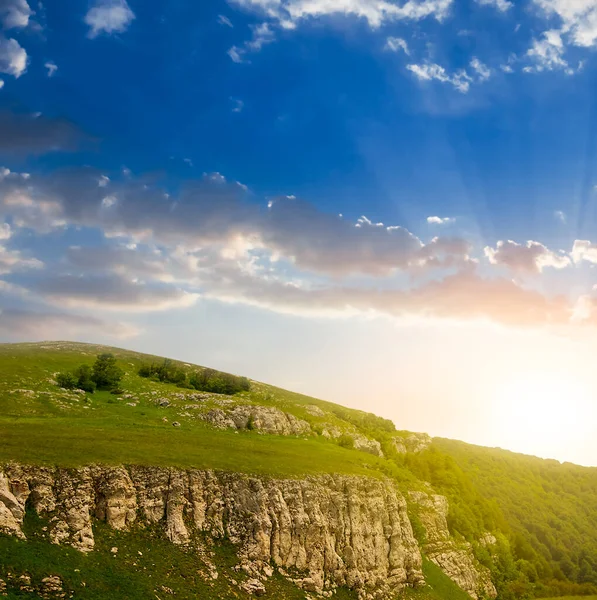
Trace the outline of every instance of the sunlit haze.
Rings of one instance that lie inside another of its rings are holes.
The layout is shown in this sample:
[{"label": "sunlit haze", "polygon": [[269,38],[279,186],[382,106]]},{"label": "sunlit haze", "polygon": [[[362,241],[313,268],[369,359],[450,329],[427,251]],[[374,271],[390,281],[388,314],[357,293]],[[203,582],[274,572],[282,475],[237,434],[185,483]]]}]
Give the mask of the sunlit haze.
[{"label": "sunlit haze", "polygon": [[344,1],[254,0],[179,2],[96,0],[82,3],[5,0],[0,9],[0,341],[64,339],[99,342],[207,365],[391,418],[399,428],[588,465],[597,465],[597,276],[597,148],[595,144],[596,2],[477,0]]}]

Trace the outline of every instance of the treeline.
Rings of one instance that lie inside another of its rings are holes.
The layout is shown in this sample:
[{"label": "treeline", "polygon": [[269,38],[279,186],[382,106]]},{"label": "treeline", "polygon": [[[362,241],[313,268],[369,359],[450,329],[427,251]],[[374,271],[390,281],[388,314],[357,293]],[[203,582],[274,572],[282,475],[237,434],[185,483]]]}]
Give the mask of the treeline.
[{"label": "treeline", "polygon": [[117,365],[115,356],[109,353],[105,353],[97,356],[95,363],[91,366],[86,364],[81,365],[71,372],[64,372],[56,374],[56,382],[59,387],[66,389],[79,389],[89,393],[93,393],[97,390],[107,390],[119,393],[120,391],[118,387],[124,373]]},{"label": "treeline", "polygon": [[222,394],[231,395],[250,389],[250,383],[247,378],[207,368],[189,373],[168,358],[160,363],[144,363],[137,372],[142,377],[148,378],[165,383],[171,383],[183,388]]},{"label": "treeline", "polygon": [[597,594],[597,470],[536,458],[497,449],[483,448],[449,440],[435,440],[431,450],[408,458],[409,467],[419,476],[431,482],[435,489],[447,495],[450,501],[449,527],[471,541],[477,538],[482,528],[491,530],[492,525],[503,534],[499,559],[477,546],[477,557],[490,567],[502,598],[506,600],[549,596]]}]

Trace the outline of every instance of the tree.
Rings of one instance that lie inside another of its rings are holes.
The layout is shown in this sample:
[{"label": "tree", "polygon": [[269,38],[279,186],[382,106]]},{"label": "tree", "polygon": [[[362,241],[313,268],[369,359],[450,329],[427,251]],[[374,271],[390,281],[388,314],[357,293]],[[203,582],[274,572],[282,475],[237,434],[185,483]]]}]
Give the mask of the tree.
[{"label": "tree", "polygon": [[92,371],[92,379],[99,390],[110,390],[117,387],[124,374],[122,370],[116,365],[116,359],[113,354],[106,353],[98,355]]},{"label": "tree", "polygon": [[78,381],[75,375],[71,373],[58,373],[56,376],[56,382],[59,387],[66,389],[76,389]]},{"label": "tree", "polygon": [[95,382],[93,379],[93,372],[92,368],[88,365],[82,365],[75,371],[75,375],[77,378],[77,387],[82,390],[89,393],[94,393],[97,387]]}]

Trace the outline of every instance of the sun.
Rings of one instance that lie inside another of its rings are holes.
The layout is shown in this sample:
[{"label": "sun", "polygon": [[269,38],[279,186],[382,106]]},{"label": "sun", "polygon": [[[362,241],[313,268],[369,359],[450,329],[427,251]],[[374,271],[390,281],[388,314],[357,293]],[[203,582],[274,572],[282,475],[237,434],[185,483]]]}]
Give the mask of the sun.
[{"label": "sun", "polygon": [[571,447],[577,445],[581,437],[587,434],[594,415],[591,396],[588,386],[578,378],[561,373],[539,371],[517,376],[507,380],[497,387],[493,404],[494,427],[499,430],[500,438],[505,439],[504,447],[514,450],[544,457],[560,458],[565,457]]}]

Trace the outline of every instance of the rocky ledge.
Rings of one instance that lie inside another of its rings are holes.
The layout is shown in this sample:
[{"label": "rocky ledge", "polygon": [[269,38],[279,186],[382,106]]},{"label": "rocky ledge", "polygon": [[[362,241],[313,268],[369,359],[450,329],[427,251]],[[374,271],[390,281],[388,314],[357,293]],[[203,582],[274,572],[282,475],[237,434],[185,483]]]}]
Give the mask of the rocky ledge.
[{"label": "rocky ledge", "polygon": [[133,466],[129,467],[92,466],[78,469],[63,469],[10,464],[0,467],[0,529],[23,538],[22,526],[26,505],[49,521],[48,536],[53,543],[70,545],[85,553],[94,549],[93,519],[101,519],[116,530],[162,522],[166,536],[175,544],[188,544],[200,531],[216,538],[226,537],[237,546],[239,565],[257,584],[272,575],[274,567],[282,573],[292,573],[292,579],[305,590],[325,594],[341,585],[357,590],[361,598],[386,598],[407,586],[422,584],[421,555],[408,518],[406,501],[391,481],[362,477],[328,475],[297,480],[268,479],[218,472]]}]

